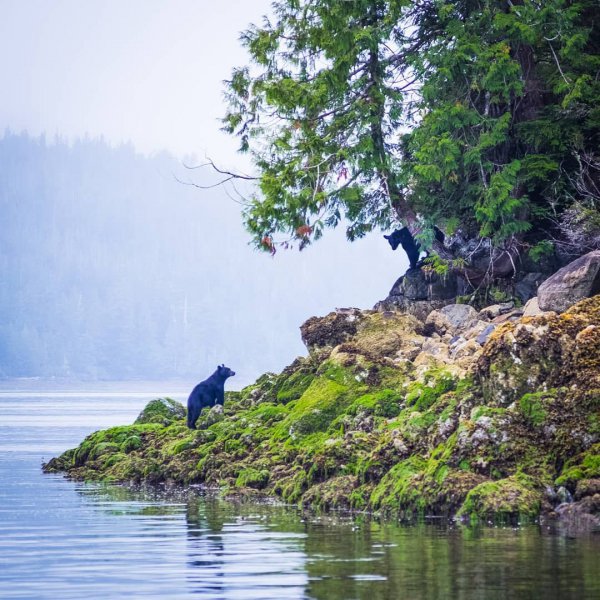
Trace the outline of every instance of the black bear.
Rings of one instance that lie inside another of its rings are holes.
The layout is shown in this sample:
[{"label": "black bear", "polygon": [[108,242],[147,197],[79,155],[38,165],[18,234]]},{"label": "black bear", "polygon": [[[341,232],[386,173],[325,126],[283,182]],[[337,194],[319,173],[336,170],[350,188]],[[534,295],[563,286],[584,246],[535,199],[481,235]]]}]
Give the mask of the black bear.
[{"label": "black bear", "polygon": [[[415,239],[407,227],[403,227],[400,229],[395,231],[389,235],[384,235],[384,238],[388,240],[393,250],[397,249],[398,245],[401,245],[408,257],[410,265],[410,269],[416,268],[420,257],[421,247],[419,243]],[[434,234],[437,241],[444,243],[445,236],[439,228],[434,227]]]},{"label": "black bear", "polygon": [[217,404],[224,405],[224,385],[227,378],[235,375],[235,372],[223,365],[219,365],[214,373],[209,377],[195,386],[188,399],[187,426],[191,429],[196,429],[195,423],[204,407],[211,407]]}]

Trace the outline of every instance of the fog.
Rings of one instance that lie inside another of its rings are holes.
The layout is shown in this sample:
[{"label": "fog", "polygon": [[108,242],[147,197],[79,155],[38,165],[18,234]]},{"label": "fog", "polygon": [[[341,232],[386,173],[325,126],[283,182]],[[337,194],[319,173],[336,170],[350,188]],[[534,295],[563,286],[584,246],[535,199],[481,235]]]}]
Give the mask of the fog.
[{"label": "fog", "polygon": [[[240,207],[219,188],[207,192],[177,182],[187,175],[180,162],[165,152],[145,158],[130,145],[114,147],[101,140],[87,138],[72,143],[7,132],[0,141],[0,281],[0,377],[55,377],[77,379],[199,379],[224,362],[238,371],[237,384],[250,382],[264,371],[278,371],[304,351],[298,328],[306,318],[346,306],[369,308],[384,296],[406,266],[403,253],[393,253],[380,234],[349,244],[340,230],[302,251],[280,251],[273,257],[253,249],[241,224]],[[201,171],[194,176],[198,182],[209,175]]]},{"label": "fog", "polygon": [[[224,361],[237,371],[237,387],[265,371],[277,371],[304,352],[297,327],[307,318],[344,306],[370,307],[385,295],[406,266],[403,253],[393,253],[379,233],[350,245],[339,230],[302,252],[279,252],[272,258],[251,248],[241,222],[240,207],[220,189],[205,191],[176,182],[191,175],[180,166],[185,155],[209,156],[227,169],[248,170],[247,160],[234,152],[238,143],[221,132],[219,118],[223,116],[223,80],[246,59],[238,33],[270,10],[270,0],[230,0],[219,5],[202,0],[0,0],[0,81],[0,130],[6,129],[0,151],[0,378],[31,377],[100,380],[202,378]],[[201,184],[209,174],[195,170],[194,181]]]},{"label": "fog", "polygon": [[147,154],[167,150],[176,155],[209,153],[213,159],[232,167],[239,165],[241,158],[234,153],[237,143],[219,131],[219,119],[223,116],[222,81],[230,76],[233,67],[247,60],[238,39],[240,31],[251,22],[260,22],[263,14],[270,11],[270,0],[228,0],[222,3],[197,0],[0,0],[0,80],[3,84],[0,99],[0,128],[10,127],[14,131],[28,130],[32,134],[60,135],[73,141],[87,133],[92,137],[103,136],[113,143],[132,142],[137,150]]}]

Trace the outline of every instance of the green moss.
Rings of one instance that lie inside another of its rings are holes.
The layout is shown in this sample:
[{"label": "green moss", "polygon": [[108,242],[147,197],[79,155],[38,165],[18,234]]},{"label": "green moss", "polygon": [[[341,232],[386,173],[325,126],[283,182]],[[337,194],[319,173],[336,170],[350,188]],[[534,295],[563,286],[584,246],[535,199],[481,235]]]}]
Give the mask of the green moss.
[{"label": "green moss", "polygon": [[492,520],[498,522],[503,522],[515,520],[526,521],[532,521],[539,515],[543,493],[536,487],[535,479],[521,473],[496,481],[489,481],[479,484],[469,492],[463,504],[457,513],[458,517],[468,517],[472,520]]},{"label": "green moss", "polygon": [[277,391],[277,402],[285,404],[293,400],[299,399],[309,387],[315,377],[313,373],[307,373],[303,371],[299,371],[294,373],[284,380]]},{"label": "green moss", "polygon": [[[528,383],[528,376],[552,368],[550,356],[515,364],[509,332],[514,326],[499,326],[500,334],[478,360],[487,370],[476,371],[476,378],[458,379],[443,367],[430,369],[424,374],[408,361],[397,361],[398,351],[422,340],[412,317],[367,313],[355,336],[336,349],[313,350],[309,358],[297,359],[279,375],[267,374],[240,392],[228,392],[222,413],[204,411],[197,424],[203,429],[190,431],[182,419],[112,428],[89,435],[80,445],[44,466],[49,472],[65,471],[75,479],[115,481],[202,483],[242,494],[276,495],[291,503],[305,503],[325,509],[347,507],[397,515],[422,514],[451,515],[461,507],[464,516],[480,519],[529,518],[539,510],[542,486],[555,482],[573,487],[579,479],[599,477],[600,449],[597,445],[580,454],[583,443],[600,431],[599,398],[591,366],[597,353],[592,329],[578,338],[586,343],[587,376],[576,385],[544,391]],[[564,321],[576,336],[588,317],[573,315]]]},{"label": "green moss", "polygon": [[117,452],[118,453],[111,454],[104,462],[103,467],[107,469],[121,462],[127,458],[125,454]]},{"label": "green moss", "polygon": [[177,420],[184,419],[186,412],[183,406],[178,402],[170,398],[158,398],[149,402],[137,418],[135,424],[158,423],[164,425],[168,425]]},{"label": "green moss", "polygon": [[178,440],[169,446],[167,448],[167,453],[174,456],[191,449],[197,445],[196,436],[191,436],[183,439]]},{"label": "green moss", "polygon": [[588,479],[600,477],[600,442],[591,447],[588,451],[584,452],[567,462],[564,467],[561,474],[555,481],[555,485],[567,485],[572,488],[580,479]]},{"label": "green moss", "polygon": [[125,454],[127,454],[133,451],[140,449],[142,445],[142,440],[140,436],[134,434],[126,438],[120,445],[120,451]]},{"label": "green moss", "polygon": [[349,495],[348,500],[350,507],[357,510],[364,510],[368,508],[369,500],[373,490],[373,486],[369,484],[363,484],[353,489]]},{"label": "green moss", "polygon": [[357,483],[356,477],[352,475],[345,475],[341,476],[335,476],[325,481],[312,486],[303,495],[302,500],[303,504],[308,505],[317,510],[329,510],[339,508],[350,508],[350,497]]},{"label": "green moss", "polygon": [[240,471],[237,477],[235,484],[236,487],[250,487],[260,489],[266,487],[270,477],[270,472],[266,469],[259,470],[254,468],[247,468]]},{"label": "green moss", "polygon": [[289,410],[287,407],[270,403],[261,403],[258,407],[249,414],[249,418],[259,420],[263,424],[270,424],[282,420],[289,414]]},{"label": "green moss", "polygon": [[519,410],[531,426],[537,427],[543,424],[547,417],[547,412],[545,408],[546,401],[553,399],[554,395],[552,391],[548,392],[544,392],[530,393],[523,395],[517,403]]},{"label": "green moss", "polygon": [[[315,379],[290,411],[289,415],[280,425],[280,431],[284,436],[289,435],[293,440],[313,433],[326,431],[334,420],[350,402],[347,393],[349,388],[328,377],[320,377]],[[338,370],[335,374],[337,378],[344,378],[343,374]]]},{"label": "green moss", "polygon": [[475,423],[479,418],[484,417],[489,417],[493,419],[499,417],[505,416],[507,409],[503,408],[492,407],[484,405],[480,405],[474,407],[471,411],[470,416],[470,420]]},{"label": "green moss", "polygon": [[411,507],[419,503],[417,498],[415,498],[416,487],[414,483],[414,478],[423,471],[427,464],[427,461],[421,457],[414,455],[409,458],[397,464],[386,474],[375,488],[371,494],[370,501],[370,505],[375,509],[392,510],[397,511],[402,508]]},{"label": "green moss", "polygon": [[281,496],[286,501],[290,503],[295,503],[299,501],[308,486],[307,481],[307,474],[301,467],[295,466],[292,470],[281,477],[274,483],[273,491]]},{"label": "green moss", "polygon": [[413,382],[408,388],[405,400],[407,406],[412,406],[417,410],[422,411],[431,407],[442,395],[455,389],[457,384],[456,378],[450,372],[435,370],[429,370],[424,376],[424,382]]},{"label": "green moss", "polygon": [[394,390],[384,389],[380,391],[363,395],[358,398],[352,403],[347,412],[351,415],[355,415],[360,411],[366,412],[380,417],[391,418],[398,416],[400,412],[400,405],[401,397],[400,393]]}]

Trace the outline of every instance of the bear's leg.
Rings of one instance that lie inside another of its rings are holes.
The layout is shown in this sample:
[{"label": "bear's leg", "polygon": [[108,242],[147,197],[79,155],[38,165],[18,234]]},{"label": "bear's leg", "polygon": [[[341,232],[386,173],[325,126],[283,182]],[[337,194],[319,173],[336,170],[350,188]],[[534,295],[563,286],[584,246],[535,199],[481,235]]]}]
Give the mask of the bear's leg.
[{"label": "bear's leg", "polygon": [[200,412],[197,407],[197,402],[188,404],[187,426],[191,429],[196,429],[195,423],[199,416]]},{"label": "bear's leg", "polygon": [[225,401],[224,393],[224,389],[219,389],[216,391],[215,404],[219,404],[224,407],[224,399]]}]

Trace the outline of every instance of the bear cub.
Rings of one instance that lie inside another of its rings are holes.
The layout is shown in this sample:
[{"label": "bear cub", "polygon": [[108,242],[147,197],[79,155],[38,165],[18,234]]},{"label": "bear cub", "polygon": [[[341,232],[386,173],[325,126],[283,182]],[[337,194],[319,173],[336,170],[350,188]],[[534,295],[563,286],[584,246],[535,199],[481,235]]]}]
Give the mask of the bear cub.
[{"label": "bear cub", "polygon": [[202,408],[207,407],[212,407],[216,404],[224,405],[224,385],[227,378],[235,375],[235,372],[224,365],[220,365],[214,373],[209,377],[195,386],[188,399],[187,426],[191,429],[196,429],[196,421],[200,415]]},{"label": "bear cub", "polygon": [[[395,230],[392,234],[383,236],[389,243],[393,250],[396,250],[400,244],[406,253],[410,264],[409,269],[417,269],[421,253],[421,246],[415,239],[407,227],[402,227],[401,229]],[[436,240],[442,244],[445,242],[445,235],[438,227],[434,226],[434,235]]]}]

